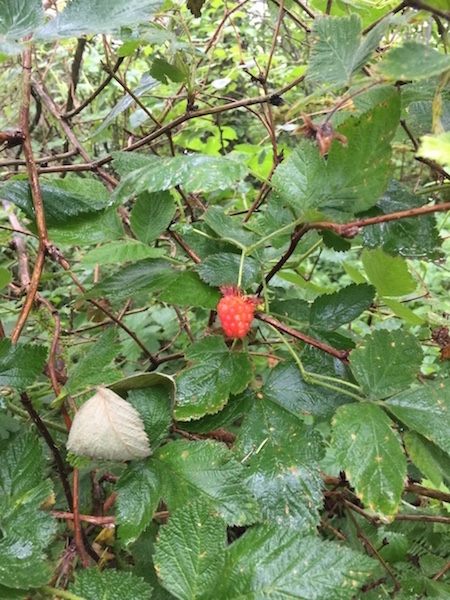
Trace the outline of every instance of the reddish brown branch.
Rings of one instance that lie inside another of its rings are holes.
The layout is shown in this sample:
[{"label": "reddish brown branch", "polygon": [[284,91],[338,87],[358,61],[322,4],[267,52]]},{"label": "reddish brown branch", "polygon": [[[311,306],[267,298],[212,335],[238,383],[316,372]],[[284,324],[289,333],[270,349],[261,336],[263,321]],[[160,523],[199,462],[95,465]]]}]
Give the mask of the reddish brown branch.
[{"label": "reddish brown branch", "polygon": [[271,316],[261,313],[256,313],[254,318],[271,325],[280,332],[285,333],[303,342],[337,358],[344,362],[348,361],[349,350],[339,350],[302,333],[282,323]]},{"label": "reddish brown branch", "polygon": [[73,486],[74,490],[73,513],[75,540],[76,545],[84,568],[89,567],[89,561],[83,541],[83,533],[80,516],[79,507],[79,470],[75,468],[73,472]]},{"label": "reddish brown branch", "polygon": [[359,228],[365,227],[401,219],[439,212],[445,212],[450,210],[450,202],[440,204],[428,205],[373,217],[356,220],[352,222],[341,224],[330,222],[323,222],[309,223],[305,226],[308,230],[313,229],[325,229],[330,230],[343,237],[354,237],[358,232]]},{"label": "reddish brown branch", "polygon": [[30,416],[54,457],[55,463],[70,510],[73,510],[74,502],[71,489],[68,480],[68,476],[63,459],[62,458],[60,452],[51,435],[48,429],[33,406],[31,400],[24,391],[20,396],[22,404],[27,412]]}]

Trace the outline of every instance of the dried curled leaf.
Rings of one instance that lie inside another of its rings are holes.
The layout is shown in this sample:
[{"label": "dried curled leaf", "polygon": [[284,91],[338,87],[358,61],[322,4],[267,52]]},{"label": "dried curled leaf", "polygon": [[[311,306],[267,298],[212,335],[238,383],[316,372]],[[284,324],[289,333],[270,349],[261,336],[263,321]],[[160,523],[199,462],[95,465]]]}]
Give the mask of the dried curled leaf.
[{"label": "dried curled leaf", "polygon": [[340,134],[334,130],[330,122],[326,120],[323,123],[315,124],[308,115],[302,112],[301,115],[305,124],[293,132],[295,133],[300,132],[309,138],[315,138],[319,148],[320,156],[325,156],[328,152],[334,139],[338,140],[343,146],[347,146],[347,139],[344,135]]},{"label": "dried curled leaf", "polygon": [[151,454],[148,438],[144,430],[144,424],[139,414],[133,406],[110,389],[98,387],[97,393],[84,404],[76,414],[71,427],[67,444],[67,449],[75,454],[97,458],[117,461],[143,459]]}]

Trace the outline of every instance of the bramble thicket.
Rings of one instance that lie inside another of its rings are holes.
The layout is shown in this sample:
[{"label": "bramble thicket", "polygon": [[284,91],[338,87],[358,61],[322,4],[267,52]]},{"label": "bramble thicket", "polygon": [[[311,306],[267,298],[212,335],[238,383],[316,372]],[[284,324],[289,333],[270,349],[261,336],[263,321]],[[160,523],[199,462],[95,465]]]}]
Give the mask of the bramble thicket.
[{"label": "bramble thicket", "polygon": [[447,0],[127,0],[2,0],[0,8],[0,287],[0,599],[155,600],[321,600],[450,598],[450,257],[450,6]]}]

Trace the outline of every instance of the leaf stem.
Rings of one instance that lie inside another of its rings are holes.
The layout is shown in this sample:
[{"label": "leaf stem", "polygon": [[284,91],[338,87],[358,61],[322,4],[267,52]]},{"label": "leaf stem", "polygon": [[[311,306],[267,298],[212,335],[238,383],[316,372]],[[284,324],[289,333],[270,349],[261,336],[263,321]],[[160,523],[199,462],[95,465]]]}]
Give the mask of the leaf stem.
[{"label": "leaf stem", "polygon": [[301,362],[300,358],[286,339],[284,335],[280,332],[272,325],[268,323],[269,327],[273,330],[285,346],[293,358],[299,368],[302,378],[307,384],[318,385],[345,395],[360,402],[366,401],[364,398],[348,390],[342,389],[339,385],[335,385],[327,382],[333,382],[341,384],[345,384],[358,389],[356,385],[329,376],[313,373],[306,370]]},{"label": "leaf stem", "polygon": [[66,600],[85,600],[85,598],[72,593],[66,590],[62,589],[55,588],[50,586],[42,586],[38,591],[45,595],[54,597],[58,597],[63,598]]}]

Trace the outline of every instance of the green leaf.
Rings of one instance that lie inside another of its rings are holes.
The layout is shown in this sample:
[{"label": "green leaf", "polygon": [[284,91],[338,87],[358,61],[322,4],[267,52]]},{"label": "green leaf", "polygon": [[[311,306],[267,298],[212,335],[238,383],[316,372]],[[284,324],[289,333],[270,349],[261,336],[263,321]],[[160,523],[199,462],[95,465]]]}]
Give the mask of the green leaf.
[{"label": "green leaf", "polygon": [[[434,215],[422,215],[417,218],[406,218],[367,227],[363,228],[363,235],[364,245],[370,248],[382,248],[387,254],[400,255],[406,258],[429,258],[434,259],[439,258],[441,242],[436,226],[436,220]],[[423,202],[422,198],[411,193],[397,181],[392,180],[384,196],[378,201],[377,206],[383,214],[388,214],[422,206]]]},{"label": "green leaf", "polygon": [[162,248],[153,248],[134,240],[129,239],[108,243],[98,247],[86,253],[82,258],[83,264],[108,264],[132,262],[134,263],[147,258],[158,258],[165,255],[165,250]]},{"label": "green leaf", "polygon": [[151,596],[152,588],[142,579],[128,572],[106,569],[100,572],[96,566],[79,572],[76,577],[75,584],[70,584],[70,591],[86,600],[97,600],[101,599],[114,600],[148,600]]},{"label": "green leaf", "polygon": [[163,260],[146,259],[127,266],[108,277],[85,293],[83,297],[88,298],[99,296],[106,296],[121,299],[137,295],[139,293],[157,291],[164,288],[176,275],[167,262]]},{"label": "green leaf", "polygon": [[43,370],[47,355],[45,347],[32,344],[20,344],[11,345],[10,341],[3,338],[0,342],[0,386],[9,386],[21,391],[36,380]]},{"label": "green leaf", "polygon": [[[278,365],[271,371],[263,389],[264,395],[294,414],[298,415],[302,412],[319,416],[330,415],[339,405],[349,402],[348,396],[334,390],[305,382],[302,378],[297,365],[294,361],[287,361]],[[309,359],[304,360],[304,367],[310,371],[327,375],[334,374],[337,378],[341,376],[336,372],[336,368],[331,357],[319,356],[318,352],[309,353]]]},{"label": "green leaf", "polygon": [[418,151],[417,156],[433,160],[447,168],[450,168],[450,132],[445,132],[438,135],[427,135],[422,137],[420,146]]},{"label": "green leaf", "polygon": [[125,545],[132,544],[148,526],[152,519],[162,494],[161,479],[158,469],[153,467],[153,462],[149,460],[136,462],[129,465],[125,473],[120,476],[117,485],[117,513],[118,535]]},{"label": "green leaf", "polygon": [[366,336],[350,354],[350,364],[355,377],[369,398],[382,399],[408,387],[414,380],[419,371],[422,359],[422,352],[421,347],[416,337],[403,330],[395,330],[391,332],[384,330],[378,330]]},{"label": "green leaf", "polygon": [[189,271],[186,271],[179,274],[175,280],[168,284],[158,298],[164,302],[184,306],[189,306],[193,307],[197,306],[209,309],[215,309],[220,299],[219,292],[202,282],[197,274]]},{"label": "green leaf", "polygon": [[339,407],[333,420],[333,432],[332,443],[339,465],[345,472],[347,477],[356,490],[359,498],[372,512],[391,518],[396,514],[400,501],[406,475],[406,459],[400,442],[393,432],[388,416],[376,405],[369,403],[359,403]]},{"label": "green leaf", "polygon": [[166,385],[160,385],[156,384],[148,387],[136,390],[130,390],[127,396],[127,401],[139,412],[144,424],[144,428],[153,451],[167,438],[172,419],[173,398],[174,390]]},{"label": "green leaf", "polygon": [[374,206],[387,187],[392,168],[390,164],[390,143],[396,131],[400,114],[400,96],[395,90],[389,90],[390,94],[386,90],[385,101],[377,104],[374,108],[359,117],[350,117],[338,128],[339,132],[347,137],[348,143],[347,148],[337,143],[332,144],[327,160],[320,156],[317,146],[304,138],[300,140],[296,149],[275,171],[273,181],[285,203],[294,209],[297,217],[309,220],[319,220],[323,218],[346,220],[350,216]]},{"label": "green leaf", "polygon": [[178,441],[167,443],[152,456],[151,461],[158,461],[159,471],[163,481],[163,498],[171,511],[181,508],[195,500],[199,500],[206,507],[217,513],[230,525],[242,525],[254,523],[259,517],[258,505],[250,493],[245,482],[246,471],[244,467],[233,455],[224,444],[210,440],[194,442]]},{"label": "green leaf", "polygon": [[411,429],[418,432],[428,440],[439,446],[444,452],[448,452],[450,445],[450,388],[441,381],[436,382],[403,392],[389,399],[386,404],[391,412],[400,420]]},{"label": "green leaf", "polygon": [[130,226],[132,231],[141,242],[149,244],[155,240],[165,231],[172,221],[175,211],[175,202],[170,192],[166,191],[152,193],[144,192],[139,195],[133,207],[130,217]]},{"label": "green leaf", "polygon": [[175,82],[186,82],[187,80],[188,73],[182,70],[175,65],[171,64],[165,60],[159,57],[155,57],[153,61],[150,70],[150,75],[159,81],[167,85],[169,82],[169,80]]},{"label": "green leaf", "polygon": [[364,249],[362,253],[362,262],[366,273],[370,281],[376,288],[378,293],[383,296],[400,296],[408,294],[416,290],[417,284],[409,271],[406,261],[401,256],[392,257],[385,253],[382,249],[370,250]]},{"label": "green leaf", "polygon": [[213,156],[198,154],[164,157],[127,153],[115,153],[114,158],[114,164],[121,173],[125,175],[114,194],[116,200],[122,202],[145,191],[149,190],[153,192],[171,189],[180,184],[186,193],[203,191],[208,192],[234,187],[237,181],[244,178],[247,173],[247,167],[240,161],[231,157]]},{"label": "green leaf", "polygon": [[[232,284],[237,285],[240,265],[241,261],[241,256],[237,254],[229,252],[213,253],[196,267],[201,278],[207,283],[212,286],[230,285]],[[255,282],[259,272],[259,263],[250,257],[245,257],[242,272],[241,287],[245,289]]]},{"label": "green leaf", "polygon": [[341,325],[348,323],[362,314],[362,312],[368,309],[374,299],[375,291],[372,286],[365,284],[358,285],[352,284],[332,294],[319,296],[311,305],[310,318],[310,325],[315,328],[327,330],[335,329]]},{"label": "green leaf", "polygon": [[[41,186],[42,197],[45,211],[46,222],[49,227],[71,224],[75,220],[81,221],[92,217],[96,213],[104,210],[109,204],[102,199],[95,200],[73,192],[67,192],[58,187],[43,183]],[[35,220],[33,203],[29,184],[25,181],[12,181],[2,186],[2,197],[20,207],[29,218]]]},{"label": "green leaf", "polygon": [[406,41],[402,46],[391,49],[377,67],[381,74],[390,78],[393,80],[414,81],[422,79],[429,79],[447,71],[450,67],[450,56],[442,54],[435,50],[429,45],[422,44],[415,41]]},{"label": "green leaf", "polygon": [[49,227],[49,235],[52,241],[61,244],[66,244],[71,247],[75,244],[82,245],[104,243],[116,239],[124,237],[124,231],[123,226],[118,216],[116,208],[110,209],[84,216],[82,220],[75,220],[62,225]]},{"label": "green leaf", "polygon": [[37,587],[45,584],[50,576],[50,571],[44,560],[43,548],[48,545],[55,532],[55,521],[49,514],[39,509],[40,505],[52,496],[51,484],[45,477],[46,464],[38,440],[30,434],[19,434],[0,445],[0,506],[2,537],[0,541],[0,585],[15,588]]},{"label": "green leaf", "polygon": [[308,65],[307,74],[308,79],[318,83],[333,84],[345,84],[349,82],[352,75],[358,71],[364,66],[378,46],[379,42],[389,23],[389,19],[385,19],[372,29],[366,37],[362,38],[362,25],[360,17],[354,13],[347,17],[335,17],[325,16],[316,18],[314,22],[313,33],[315,41]]},{"label": "green leaf", "polygon": [[44,22],[45,15],[41,0],[29,0],[25,1],[9,0],[3,0],[2,3],[0,19],[0,53],[9,54],[15,54],[23,50],[22,46],[18,43],[35,30],[40,25]]},{"label": "green leaf", "polygon": [[386,306],[390,308],[395,315],[404,320],[404,321],[413,325],[423,325],[425,322],[425,320],[414,312],[404,304],[395,300],[387,298],[382,299]]},{"label": "green leaf", "polygon": [[350,600],[369,576],[376,565],[374,560],[360,553],[331,542],[324,541],[313,535],[299,535],[295,529],[261,525],[250,529],[227,549],[227,562],[221,578],[221,585],[214,590],[214,600],[265,599],[296,599],[323,600],[327,598],[335,600]]},{"label": "green leaf", "polygon": [[176,420],[186,420],[197,419],[207,414],[213,414],[222,409],[231,394],[236,394],[244,390],[253,376],[252,364],[247,353],[230,351],[221,337],[217,336],[211,336],[200,340],[190,347],[186,353],[186,358],[196,364],[182,372],[177,378],[177,405],[175,409]]},{"label": "green leaf", "polygon": [[107,368],[116,357],[120,354],[121,350],[120,343],[116,342],[116,332],[113,328],[109,328],[101,335],[95,343],[91,345],[87,351],[84,351],[81,358],[70,375],[66,387],[69,394],[85,389],[88,387],[108,383],[115,380],[120,376],[120,372],[111,368]]},{"label": "green leaf", "polygon": [[404,441],[407,452],[413,462],[433,485],[438,489],[444,482],[448,486],[450,479],[450,456],[434,444],[415,431],[410,431],[404,434]]},{"label": "green leaf", "polygon": [[37,31],[35,39],[47,41],[54,39],[62,39],[90,34],[101,33],[106,34],[116,32],[122,27],[129,27],[148,20],[162,5],[161,0],[128,0],[125,4],[120,0],[75,0],[71,0],[52,20]]},{"label": "green leaf", "polygon": [[24,539],[17,540],[11,539],[4,539],[0,541],[0,584],[10,588],[36,588],[46,584],[51,575],[51,571],[48,565],[44,561],[44,555],[41,550],[31,541]]},{"label": "green leaf", "polygon": [[135,98],[139,98],[159,85],[159,82],[152,77],[148,73],[144,73],[141,78],[140,84],[136,89],[132,90],[134,98],[127,93],[114,107],[107,116],[102,123],[90,136],[92,138],[98,135],[102,131],[108,127],[110,123],[129,108],[135,104]]},{"label": "green leaf", "polygon": [[[211,509],[202,505],[198,500],[173,512],[167,525],[160,528],[155,555],[155,567],[163,585],[177,598],[184,600],[206,600],[211,598],[217,582],[222,577],[222,573],[225,563],[226,529],[225,522]],[[189,552],[186,551],[186,540],[189,540]]]},{"label": "green leaf", "polygon": [[264,387],[256,395],[239,431],[234,450],[249,467],[248,482],[250,489],[260,505],[263,519],[283,527],[294,528],[302,532],[313,532],[319,523],[319,511],[322,506],[322,480],[317,463],[322,457],[321,439],[318,433],[305,426],[302,419],[264,394]]},{"label": "green leaf", "polygon": [[11,282],[12,278],[10,271],[6,268],[0,267],[0,289],[2,289],[8,285]]},{"label": "green leaf", "polygon": [[213,206],[208,209],[204,216],[204,220],[207,225],[225,241],[231,242],[241,248],[245,248],[250,246],[258,240],[258,236],[243,228],[242,225],[234,220],[220,207]]}]

